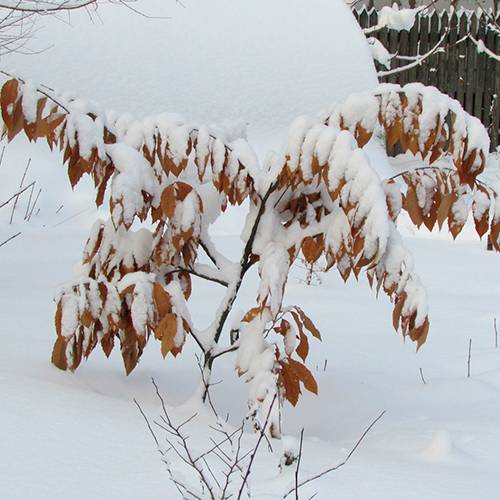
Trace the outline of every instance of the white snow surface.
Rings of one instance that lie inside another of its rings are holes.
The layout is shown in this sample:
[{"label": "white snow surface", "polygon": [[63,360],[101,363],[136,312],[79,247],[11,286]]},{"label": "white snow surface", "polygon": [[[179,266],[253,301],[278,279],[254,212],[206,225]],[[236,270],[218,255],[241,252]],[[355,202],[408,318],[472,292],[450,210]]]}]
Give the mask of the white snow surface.
[{"label": "white snow surface", "polygon": [[[297,435],[306,428],[300,475],[304,479],[342,461],[368,425],[384,408],[387,412],[345,467],[304,488],[302,498],[353,500],[362,499],[497,500],[500,487],[500,349],[495,348],[493,317],[500,318],[500,256],[484,250],[485,243],[477,241],[470,220],[456,243],[447,234],[414,229],[403,217],[399,227],[415,260],[415,268],[427,290],[431,328],[428,341],[419,352],[393,332],[390,301],[370,290],[364,278],[344,284],[335,270],[323,277],[322,286],[305,286],[303,269],[293,265],[284,302],[300,305],[322,331],[322,344],[311,338],[308,365],[319,383],[319,396],[304,393],[296,408],[285,407],[285,443],[273,442],[273,454],[261,447],[252,478],[253,499],[279,499],[293,484],[294,466],[279,471],[283,449],[297,448]],[[106,215],[94,208],[89,179],[84,178],[72,193],[58,153],[50,153],[43,144],[29,145],[19,137],[6,150],[0,169],[0,203],[17,191],[28,155],[33,158],[24,184],[37,180],[34,196],[42,189],[32,220],[23,222],[29,193],[22,195],[10,224],[11,205],[0,209],[0,242],[19,231],[23,234],[0,248],[0,394],[0,498],[6,500],[171,499],[177,495],[132,398],[136,397],[151,418],[162,411],[149,379],[156,379],[177,423],[199,412],[187,429],[198,454],[211,447],[213,417],[208,410],[194,408],[189,398],[200,384],[193,339],[188,338],[182,355],[162,359],[159,343],[151,340],[136,370],[127,378],[117,349],[108,361],[98,349],[74,374],[60,371],[49,363],[54,338],[54,294],[71,276],[95,219]],[[55,48],[33,58],[14,57],[8,61],[33,78],[99,101],[104,106],[141,115],[169,110],[203,122],[230,119],[248,121],[260,152],[285,140],[288,123],[302,112],[312,116],[349,92],[371,90],[376,82],[369,51],[341,0],[318,1],[319,9],[310,9],[311,2],[270,0],[201,2],[184,0],[185,8],[173,1],[147,3],[149,13],[171,15],[171,20],[147,20],[111,5],[100,10],[105,24],[91,23],[83,16],[71,15],[71,24],[45,19],[51,30],[38,32],[39,44],[55,41]],[[236,427],[247,410],[248,386],[235,374],[236,357],[231,355],[215,364],[213,400],[222,417],[228,414],[228,428]],[[244,206],[226,212],[211,232],[217,246],[236,262],[241,254]],[[210,324],[222,296],[220,286],[194,279],[189,321],[201,326]],[[254,306],[258,288],[257,268],[246,276],[242,294],[232,309],[236,315]],[[391,168],[375,140],[368,153],[379,175]],[[471,377],[467,379],[467,353],[469,338],[472,342]],[[258,363],[270,363],[264,346],[260,346]],[[143,233],[131,238],[130,254],[139,259],[134,243]],[[244,434],[245,450],[255,443],[254,435]],[[267,383],[257,379],[251,389],[259,392]],[[408,166],[408,158],[402,158],[397,168]],[[261,36],[270,41],[262,51]],[[209,193],[202,200],[207,210]],[[342,38],[350,30],[349,43]]]},{"label": "white snow surface", "polygon": [[[418,259],[419,271],[430,292],[432,328],[428,343],[418,354],[393,333],[390,323],[390,305],[382,299],[378,303],[365,283],[343,285],[336,274],[329,275],[320,287],[307,287],[296,280],[303,272],[293,269],[288,301],[298,301],[317,323],[323,334],[324,343],[312,345],[311,365],[320,385],[319,397],[306,396],[296,409],[286,408],[286,433],[295,435],[306,426],[303,465],[304,477],[342,459],[368,423],[382,409],[389,411],[345,468],[306,490],[328,500],[332,491],[341,499],[368,498],[483,498],[495,500],[500,482],[498,476],[500,441],[497,416],[500,409],[500,352],[494,348],[492,320],[498,313],[499,282],[498,257],[473,243],[456,244],[431,240],[412,240],[410,244]],[[4,288],[0,301],[2,349],[0,355],[0,385],[4,400],[0,413],[1,429],[0,496],[5,499],[64,499],[70,490],[74,499],[103,498],[176,498],[146,428],[131,399],[137,397],[151,416],[161,411],[148,378],[154,375],[171,405],[181,402],[194,388],[198,374],[191,349],[177,360],[161,358],[158,345],[149,345],[145,357],[131,377],[125,378],[117,352],[109,362],[98,353],[74,375],[61,372],[49,364],[50,349],[54,336],[52,317],[55,308],[51,300],[55,287],[65,280],[86,235],[63,224],[57,228],[36,228],[2,251],[1,271]],[[230,412],[230,422],[236,426],[246,407],[247,388],[237,381],[229,358],[215,376],[225,381],[214,389],[215,401],[222,414]],[[290,472],[278,475],[279,454],[262,453],[254,481],[257,498],[274,498],[263,492],[278,491],[292,480]],[[196,282],[197,314],[208,321],[215,305],[214,290]],[[194,439],[203,439],[209,417],[204,416],[189,430]],[[472,378],[466,379],[467,338],[473,338]],[[238,248],[238,237],[224,237],[220,242],[233,252]],[[244,295],[247,304],[253,300],[256,282],[252,277],[253,290]],[[180,419],[190,410],[178,409],[173,414]],[[427,385],[420,381],[418,369],[422,366]],[[325,358],[329,366],[323,371]]]},{"label": "white snow surface", "polygon": [[[304,478],[343,460],[370,421],[384,409],[388,411],[345,467],[304,489],[303,497],[351,499],[496,499],[500,482],[498,475],[500,448],[500,349],[494,349],[493,317],[499,317],[500,277],[499,255],[485,251],[469,224],[455,243],[446,234],[413,230],[403,220],[401,230],[408,235],[405,242],[415,257],[415,267],[428,293],[431,328],[427,344],[416,354],[413,345],[394,333],[391,322],[391,305],[383,295],[378,300],[363,278],[344,285],[335,270],[324,277],[322,286],[303,285],[304,270],[292,266],[285,302],[300,304],[322,332],[323,343],[311,339],[308,365],[319,382],[319,395],[304,394],[296,408],[285,407],[285,434],[297,437],[305,426],[305,438],[301,474]],[[160,407],[150,381],[152,376],[157,380],[175,419],[180,422],[198,411],[200,415],[188,428],[199,454],[210,447],[212,417],[209,411],[195,409],[187,400],[200,382],[193,341],[188,337],[183,355],[162,359],[159,344],[153,340],[133,374],[126,378],[118,350],[108,360],[98,351],[73,374],[59,371],[49,363],[54,334],[54,292],[70,278],[96,216],[91,201],[77,189],[71,197],[68,190],[52,191],[50,183],[43,184],[39,214],[28,223],[22,221],[28,198],[21,198],[10,226],[10,208],[1,210],[1,240],[20,230],[21,236],[0,248],[0,272],[3,287],[0,296],[0,391],[4,398],[0,410],[0,498],[8,500],[66,499],[69,491],[76,500],[98,499],[177,498],[151,438],[131,398],[136,397],[150,417],[159,415]],[[0,199],[4,200],[19,180],[27,151],[34,157],[26,178],[31,180],[43,171],[60,178],[63,173],[56,155],[17,140],[5,151]],[[248,386],[234,371],[236,359],[231,355],[217,363],[213,379],[224,381],[212,388],[214,403],[224,417],[229,412],[229,428],[236,427],[247,410]],[[252,482],[253,499],[278,499],[293,483],[293,467],[279,472],[282,444],[273,441],[274,454],[261,449]],[[221,298],[221,287],[194,280],[190,311],[195,325],[209,324]],[[216,245],[236,261],[241,251],[239,212],[229,212],[213,234]],[[259,279],[256,270],[245,278],[244,291],[233,310],[247,310],[254,305]],[[472,342],[471,378],[467,378],[467,353],[469,338]],[[248,433],[243,440],[247,449],[256,438]],[[57,215],[59,195],[68,200]],[[250,389],[259,391],[264,381],[256,380]],[[420,378],[421,367],[427,384]],[[88,211],[77,215],[87,205]]]},{"label": "white snow surface", "polygon": [[99,9],[99,16],[73,11],[69,17],[45,17],[39,21],[35,39],[29,43],[32,50],[48,49],[31,57],[19,54],[3,58],[2,66],[16,69],[27,78],[64,90],[69,89],[82,98],[95,100],[107,109],[129,112],[140,117],[165,111],[179,113],[189,120],[209,124],[236,121],[248,125],[249,137],[266,137],[272,145],[276,140],[272,133],[282,132],[281,142],[290,122],[301,113],[314,114],[327,105],[345,97],[351,92],[373,89],[377,83],[376,74],[364,36],[347,6],[339,0],[184,0],[138,0],[132,7],[152,16],[168,16],[170,19],[150,19],[134,14],[124,6],[103,4]]}]

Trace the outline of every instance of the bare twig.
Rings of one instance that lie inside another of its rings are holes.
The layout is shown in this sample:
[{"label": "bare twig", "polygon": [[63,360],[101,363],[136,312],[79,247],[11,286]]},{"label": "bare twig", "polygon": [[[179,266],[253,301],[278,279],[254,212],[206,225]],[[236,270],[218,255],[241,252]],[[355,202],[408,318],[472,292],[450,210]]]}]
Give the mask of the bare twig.
[{"label": "bare twig", "polygon": [[277,392],[273,398],[268,410],[264,424],[261,426],[259,436],[256,444],[254,448],[251,453],[249,463],[246,470],[241,486],[238,493],[237,499],[240,500],[243,494],[244,488],[247,484],[248,478],[250,474],[252,466],[261,443],[261,442],[265,435],[266,429],[268,425],[271,413],[277,398]]},{"label": "bare twig", "polygon": [[[19,188],[21,189],[23,186],[25,178],[31,162],[31,158],[29,158],[24,172],[23,174]],[[15,211],[19,197],[19,193],[15,198],[13,206],[10,219],[9,224],[12,224]]]},{"label": "bare twig", "polygon": [[300,440],[299,451],[297,459],[297,463],[295,473],[295,500],[299,500],[299,491],[298,493],[299,485],[299,471],[302,454],[303,441],[304,433],[304,428],[302,428],[300,435]]},{"label": "bare twig", "polygon": [[34,181],[31,188],[27,206],[26,205],[26,210],[24,218],[24,220],[27,220],[30,210],[31,203],[34,190],[35,186],[35,181]]},{"label": "bare twig", "polygon": [[16,12],[40,14],[41,15],[58,12],[82,9],[93,4],[96,5],[98,0],[92,0],[70,1],[66,0],[58,2],[42,1],[30,2],[23,2],[19,1],[15,4],[11,4],[4,2],[0,4],[0,9],[10,10]]},{"label": "bare twig", "polygon": [[183,454],[179,451],[174,443],[166,437],[166,439],[172,449],[183,462],[195,471],[201,484],[207,491],[211,500],[216,500],[213,488],[206,476],[203,467],[200,467],[194,458],[188,444],[188,437],[181,432],[182,427],[198,415],[194,414],[181,424],[176,426],[172,421],[168,413],[165,402],[154,379],[152,377],[152,383],[155,388],[156,394],[160,401],[162,406],[163,413],[162,417],[167,427],[163,426],[157,422],[154,423],[177,438],[179,443],[178,445],[183,449]]},{"label": "bare twig", "polygon": [[425,384],[423,385],[426,385],[426,381],[424,377],[422,368],[420,366],[420,369],[419,369],[422,382]]},{"label": "bare twig", "polygon": [[497,319],[495,316],[494,320],[494,324],[495,340],[495,348],[498,348],[498,336],[497,323]]},{"label": "bare twig", "polygon": [[156,444],[157,448],[160,448],[158,439],[157,438],[153,430],[147,417],[139,404],[135,398],[133,398],[133,402],[135,403],[143,417],[152,436]]},{"label": "bare twig", "polygon": [[[39,188],[39,190],[33,204],[31,209],[27,220],[30,221],[32,215],[42,190],[42,188]],[[36,215],[39,213],[40,209],[38,209],[35,215]]]},{"label": "bare twig", "polygon": [[469,339],[468,355],[467,368],[467,378],[470,378],[471,370],[470,371],[471,365],[471,351],[472,339]]},{"label": "bare twig", "polygon": [[23,233],[19,232],[17,233],[5,240],[1,243],[0,242],[0,247],[4,245],[15,238],[21,234]]},{"label": "bare twig", "polygon": [[83,209],[75,214],[72,215],[53,225],[52,227],[56,227],[61,225],[77,217],[78,217],[92,208],[88,207],[84,209]]},{"label": "bare twig", "polygon": [[229,285],[227,281],[214,277],[209,276],[198,271],[190,268],[183,268],[179,267],[179,268],[169,271],[164,275],[167,276],[183,272],[191,274],[205,280],[217,283],[227,288]]},{"label": "bare twig", "polygon": [[303,486],[333,471],[337,470],[345,465],[349,460],[366,436],[378,421],[382,418],[386,411],[384,410],[377,418],[373,420],[358,440],[346,457],[342,462],[319,473],[301,482],[288,491],[282,498],[285,498]]},{"label": "bare twig", "polygon": [[13,195],[7,200],[1,204],[0,203],[0,208],[1,208],[9,203],[14,199],[20,195],[31,187],[33,187],[36,181],[34,181],[28,185],[21,190],[17,192]]}]

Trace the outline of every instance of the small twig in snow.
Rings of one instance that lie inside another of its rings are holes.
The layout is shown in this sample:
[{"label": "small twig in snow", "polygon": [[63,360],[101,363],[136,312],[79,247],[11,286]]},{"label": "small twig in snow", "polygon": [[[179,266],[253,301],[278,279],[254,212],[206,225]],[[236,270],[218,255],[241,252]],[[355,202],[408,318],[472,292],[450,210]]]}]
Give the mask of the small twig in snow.
[{"label": "small twig in snow", "polygon": [[35,181],[34,181],[28,185],[21,190],[17,192],[13,195],[7,200],[1,204],[0,203],[0,208],[1,208],[9,203],[14,199],[19,196],[35,184]]},{"label": "small twig in snow", "polygon": [[271,403],[268,410],[264,423],[261,427],[258,440],[251,454],[248,466],[241,485],[240,489],[238,493],[237,499],[240,500],[242,496],[244,488],[247,483],[255,457],[260,446],[262,439],[264,438],[266,429],[268,425],[271,413],[277,398],[277,394],[275,394]]},{"label": "small twig in snow", "polygon": [[299,484],[299,471],[302,454],[303,441],[304,433],[304,428],[302,428],[300,435],[300,440],[299,451],[298,455],[296,468],[295,473],[295,496],[296,500],[299,500],[298,486]]},{"label": "small twig in snow", "polygon": [[15,238],[21,234],[23,233],[19,232],[14,235],[10,237],[1,243],[0,242],[0,247],[4,245]]},{"label": "small twig in snow", "polygon": [[494,320],[494,324],[495,340],[495,348],[498,348],[498,335],[497,324],[497,320],[495,316]]},{"label": "small twig in snow", "polygon": [[[35,199],[31,209],[27,220],[30,221],[32,215],[42,190],[42,188],[40,188]],[[38,215],[40,209],[38,209],[35,215]]]},{"label": "small twig in snow", "polygon": [[[26,175],[31,162],[31,158],[29,158],[23,175],[21,181],[19,188],[21,189],[23,186]],[[19,195],[17,195],[14,201],[13,205],[10,219],[9,224],[12,224],[15,210],[16,208],[19,197]]]},{"label": "small twig in snow", "polygon": [[420,366],[419,372],[420,370],[420,374],[423,384],[424,382],[424,386],[426,383],[426,381],[424,377],[422,368]]},{"label": "small twig in snow", "polygon": [[24,220],[27,220],[30,210],[31,203],[34,190],[35,186],[35,181],[34,181],[31,188],[27,206],[24,218]]},{"label": "small twig in snow", "polygon": [[285,498],[292,493],[297,489],[315,480],[333,471],[337,470],[346,464],[359,446],[369,432],[374,426],[383,416],[386,412],[384,409],[377,418],[372,421],[372,422],[363,433],[346,457],[342,462],[319,473],[306,480],[303,481],[288,491],[282,498]]},{"label": "small twig in snow", "polygon": [[468,368],[467,369],[467,378],[470,378],[471,370],[470,371],[471,359],[471,351],[472,339],[469,339],[468,358],[467,364]]}]

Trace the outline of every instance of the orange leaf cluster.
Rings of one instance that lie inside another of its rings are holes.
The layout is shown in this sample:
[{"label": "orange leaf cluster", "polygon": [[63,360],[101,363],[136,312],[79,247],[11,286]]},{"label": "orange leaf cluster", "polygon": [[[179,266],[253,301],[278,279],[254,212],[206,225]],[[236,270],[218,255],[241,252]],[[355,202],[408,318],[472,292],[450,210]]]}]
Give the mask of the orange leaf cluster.
[{"label": "orange leaf cluster", "polygon": [[[453,238],[459,234],[471,210],[479,236],[487,235],[500,252],[500,212],[498,196],[476,178],[484,169],[487,150],[484,128],[451,99],[419,85],[381,87],[377,92],[350,98],[332,114],[310,123],[300,120],[291,127],[291,139],[273,177],[266,195],[257,190],[251,151],[242,138],[227,144],[204,129],[156,118],[138,127],[122,118],[83,108],[79,102],[54,98],[14,78],[3,85],[0,100],[5,135],[9,141],[22,131],[30,141],[45,139],[50,147],[60,149],[72,187],[86,174],[90,175],[97,190],[96,205],[102,205],[109,185],[110,221],[95,224],[83,253],[83,277],[59,294],[55,319],[57,336],[52,358],[57,367],[74,370],[99,343],[108,357],[118,339],[127,374],[135,367],[151,334],[160,342],[163,356],[180,353],[187,333],[193,333],[184,301],[191,296],[191,274],[200,276],[198,253],[202,247],[214,265],[205,277],[238,291],[245,270],[258,261],[261,280],[256,306],[242,320],[249,323],[268,314],[271,331],[282,336],[283,349],[276,347],[273,372],[283,396],[295,406],[302,386],[317,393],[316,381],[304,364],[309,353],[309,334],[320,340],[320,333],[300,308],[284,309],[282,303],[289,267],[300,254],[310,266],[324,258],[329,269],[335,266],[344,281],[365,269],[371,286],[384,290],[394,303],[393,326],[421,346],[430,328],[420,287],[394,225],[402,209],[406,211],[415,225],[430,228],[447,223]],[[239,281],[230,284],[214,275],[222,271],[202,240],[204,210],[203,183],[215,190],[220,210],[248,199],[258,218],[240,265]],[[430,166],[400,175],[407,188],[403,195],[395,178],[382,183],[361,149],[382,128],[387,144],[419,156]],[[259,217],[272,219],[276,233],[267,239],[258,230]],[[136,219],[153,223],[154,231],[131,229]],[[440,169],[435,163],[449,154],[454,169]],[[295,353],[303,362],[292,359]]]},{"label": "orange leaf cluster", "polygon": [[[467,115],[457,102],[441,93],[436,89],[418,84],[410,84],[403,87],[387,86],[382,85],[380,90],[373,94],[358,96],[353,95],[338,111],[324,120],[330,125],[335,124],[344,130],[349,130],[354,136],[359,146],[363,147],[371,138],[376,128],[381,125],[385,132],[387,144],[391,147],[398,145],[403,152],[409,151],[414,155],[420,154],[422,158],[432,164],[446,154],[450,154],[461,184],[467,184],[472,187],[477,176],[484,170],[489,140],[486,132],[478,119]],[[350,108],[355,99],[360,101],[354,114]],[[471,141],[478,138],[475,143]]]}]

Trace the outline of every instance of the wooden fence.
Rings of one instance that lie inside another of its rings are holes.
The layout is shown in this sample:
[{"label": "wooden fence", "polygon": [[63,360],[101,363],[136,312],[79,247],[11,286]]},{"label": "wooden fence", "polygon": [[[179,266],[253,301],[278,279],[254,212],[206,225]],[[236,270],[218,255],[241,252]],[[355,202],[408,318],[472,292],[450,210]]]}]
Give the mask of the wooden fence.
[{"label": "wooden fence", "polygon": [[[436,45],[449,27],[449,32],[444,40],[440,50],[430,56],[418,66],[392,75],[381,77],[381,81],[403,85],[409,82],[420,82],[427,85],[432,85],[460,102],[466,111],[480,119],[489,132],[492,151],[500,144],[500,62],[479,51],[475,43],[469,37],[457,44],[468,33],[477,40],[481,40],[485,46],[496,54],[500,54],[500,35],[488,26],[488,14],[459,10],[452,13],[445,11],[439,13],[435,11],[425,15],[420,15],[411,30],[399,32],[385,28],[370,35],[379,39],[391,54],[397,53],[402,56],[413,56],[426,53]],[[375,9],[368,10],[364,7],[353,12],[362,28],[368,28],[377,25],[377,13]],[[391,69],[405,65],[410,61],[393,59]],[[377,69],[381,71],[387,69],[376,63]]]}]

